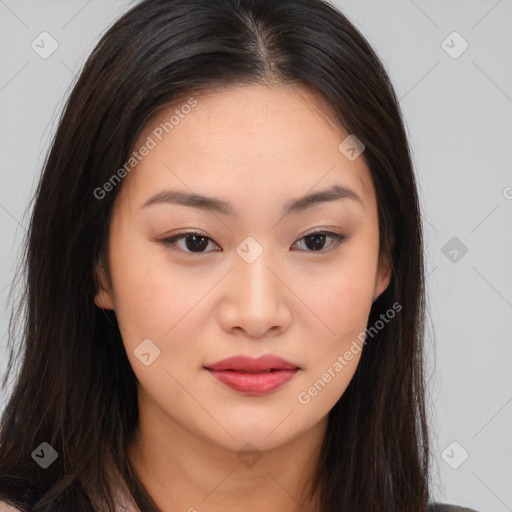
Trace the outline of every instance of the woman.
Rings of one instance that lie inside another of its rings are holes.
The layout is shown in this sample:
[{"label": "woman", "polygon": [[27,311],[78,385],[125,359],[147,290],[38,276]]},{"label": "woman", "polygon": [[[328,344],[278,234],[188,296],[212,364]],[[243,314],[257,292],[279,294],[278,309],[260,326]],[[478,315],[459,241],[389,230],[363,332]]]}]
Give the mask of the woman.
[{"label": "woman", "polygon": [[0,441],[0,499],[18,509],[36,511],[81,510],[173,510],[390,511],[463,510],[429,503],[429,449],[422,352],[425,298],[422,236],[416,186],[403,122],[389,77],[367,42],[341,13],[320,0],[145,0],[129,11],[103,37],[86,64],[64,110],[36,195],[26,251],[27,307],[20,374],[2,418]]}]

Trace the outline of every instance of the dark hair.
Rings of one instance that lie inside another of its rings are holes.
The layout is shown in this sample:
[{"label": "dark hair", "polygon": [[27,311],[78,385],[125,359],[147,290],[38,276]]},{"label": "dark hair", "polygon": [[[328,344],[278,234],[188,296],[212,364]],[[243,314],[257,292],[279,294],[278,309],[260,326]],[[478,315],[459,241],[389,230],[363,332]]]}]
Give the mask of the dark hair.
[{"label": "dark hair", "polygon": [[[429,444],[426,415],[423,352],[425,306],[423,246],[418,196],[409,147],[397,99],[387,74],[370,45],[342,13],[322,0],[145,0],[128,11],[105,34],[88,59],[63,112],[36,193],[23,261],[24,290],[9,324],[10,366],[21,353],[19,375],[2,417],[0,439],[0,498],[22,509],[37,511],[93,510],[103,503],[115,510],[105,472],[109,453],[143,511],[158,509],[138,479],[126,450],[138,424],[137,383],[125,351],[114,312],[99,309],[93,302],[99,283],[94,269],[105,263],[110,217],[119,186],[99,201],[94,194],[126,161],[140,133],[156,112],[183,97],[226,86],[256,84],[303,84],[317,91],[328,103],[341,127],[365,143],[363,157],[371,172],[377,196],[381,258],[388,258],[393,272],[389,286],[372,305],[369,320],[371,326],[397,302],[403,310],[367,343],[352,381],[328,415],[328,426],[314,482],[321,489],[322,511],[415,512],[426,511],[429,495]],[[48,442],[60,456],[47,470],[41,470],[30,455],[42,442]],[[17,337],[18,317],[23,319],[23,332]]]}]

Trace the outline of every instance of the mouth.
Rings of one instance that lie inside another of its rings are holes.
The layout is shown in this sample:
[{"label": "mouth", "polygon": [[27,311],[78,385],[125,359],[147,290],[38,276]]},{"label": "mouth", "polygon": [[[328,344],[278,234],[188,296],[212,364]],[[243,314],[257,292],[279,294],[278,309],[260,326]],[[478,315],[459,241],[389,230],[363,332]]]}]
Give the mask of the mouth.
[{"label": "mouth", "polygon": [[218,371],[229,370],[233,371],[252,372],[264,372],[286,370],[300,369],[299,365],[293,362],[271,354],[268,354],[255,358],[249,356],[241,355],[233,356],[214,363],[205,365],[204,367],[209,370]]},{"label": "mouth", "polygon": [[225,385],[238,392],[248,395],[259,396],[268,394],[276,390],[291,380],[301,369],[296,363],[271,355],[266,355],[256,359],[245,356],[237,356],[220,361],[216,363],[204,366],[207,371],[220,382]]},{"label": "mouth", "polygon": [[210,370],[212,372],[226,372],[249,373],[269,373],[286,371],[291,370],[300,370],[300,368],[270,368],[266,370],[236,370],[232,368],[230,368],[226,370],[214,370],[213,368],[209,368],[206,366],[202,367],[206,370]]},{"label": "mouth", "polygon": [[214,377],[223,384],[238,392],[248,395],[259,396],[268,394],[276,390],[288,382],[298,373],[299,369],[289,370],[272,369],[267,371],[218,370],[205,369]]}]

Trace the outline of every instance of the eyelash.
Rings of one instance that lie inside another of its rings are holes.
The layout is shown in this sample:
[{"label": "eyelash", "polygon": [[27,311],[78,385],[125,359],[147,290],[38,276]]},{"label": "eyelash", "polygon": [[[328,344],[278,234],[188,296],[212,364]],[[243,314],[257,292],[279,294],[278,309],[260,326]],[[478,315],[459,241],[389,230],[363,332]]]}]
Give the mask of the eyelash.
[{"label": "eyelash", "polygon": [[[219,252],[217,251],[210,251],[194,252],[177,248],[175,245],[178,240],[185,239],[187,236],[194,235],[204,238],[213,242],[218,246],[214,241],[214,240],[199,232],[184,232],[161,240],[161,242],[165,247],[174,246],[172,248],[195,256],[199,256],[203,254],[207,254],[209,252]],[[307,250],[304,252],[317,253],[327,253],[339,247],[348,237],[334,232],[321,230],[317,230],[306,234],[297,241],[294,245],[306,238],[310,236],[319,235],[326,235],[334,241],[329,248],[325,250],[322,249],[317,251]]]}]

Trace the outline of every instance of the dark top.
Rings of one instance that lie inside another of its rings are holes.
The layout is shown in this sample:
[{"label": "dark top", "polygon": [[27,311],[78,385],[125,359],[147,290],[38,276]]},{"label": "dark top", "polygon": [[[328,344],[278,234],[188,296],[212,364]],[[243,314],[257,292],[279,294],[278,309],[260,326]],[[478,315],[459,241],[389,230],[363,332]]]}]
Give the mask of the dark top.
[{"label": "dark top", "polygon": [[454,505],[448,504],[433,503],[429,505],[429,511],[427,512],[477,512],[473,509],[471,509]]},{"label": "dark top", "polygon": [[[475,510],[463,507],[447,504],[432,503],[429,506],[428,512],[476,512]],[[4,501],[0,501],[0,512],[17,512],[19,509],[9,507]]]}]

